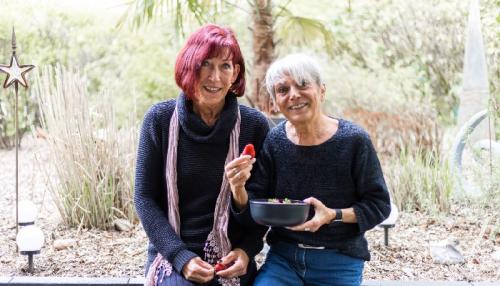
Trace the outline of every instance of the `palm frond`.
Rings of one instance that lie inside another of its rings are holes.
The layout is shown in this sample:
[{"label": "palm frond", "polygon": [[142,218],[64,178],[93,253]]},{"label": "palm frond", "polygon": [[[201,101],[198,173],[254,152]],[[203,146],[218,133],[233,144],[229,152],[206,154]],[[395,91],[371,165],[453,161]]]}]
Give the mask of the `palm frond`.
[{"label": "palm frond", "polygon": [[276,22],[276,33],[280,41],[287,46],[305,46],[309,47],[314,46],[323,46],[324,49],[328,54],[333,55],[334,51],[334,44],[335,42],[333,33],[323,21],[317,19],[293,15],[286,7],[282,7],[280,11],[280,16]]},{"label": "palm frond", "polygon": [[117,27],[122,27],[126,24],[131,24],[134,28],[138,28],[149,23],[154,20],[168,17],[172,19],[175,28],[177,33],[184,34],[184,27],[187,22],[196,22],[199,24],[210,22],[216,22],[216,17],[223,8],[228,6],[225,0],[210,1],[208,0],[135,0],[127,4],[130,6],[118,21]]}]

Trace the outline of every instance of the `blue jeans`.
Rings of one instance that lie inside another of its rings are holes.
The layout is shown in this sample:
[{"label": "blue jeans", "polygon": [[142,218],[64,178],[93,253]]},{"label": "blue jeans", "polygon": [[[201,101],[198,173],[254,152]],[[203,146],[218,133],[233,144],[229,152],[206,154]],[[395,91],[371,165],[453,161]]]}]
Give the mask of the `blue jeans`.
[{"label": "blue jeans", "polygon": [[286,286],[293,285],[314,286],[318,285],[339,286],[357,286],[361,285],[364,264],[364,260],[341,254],[335,250],[327,249],[305,249],[293,244],[280,242],[272,245],[266,259],[265,263],[259,271],[255,281],[254,286]]}]

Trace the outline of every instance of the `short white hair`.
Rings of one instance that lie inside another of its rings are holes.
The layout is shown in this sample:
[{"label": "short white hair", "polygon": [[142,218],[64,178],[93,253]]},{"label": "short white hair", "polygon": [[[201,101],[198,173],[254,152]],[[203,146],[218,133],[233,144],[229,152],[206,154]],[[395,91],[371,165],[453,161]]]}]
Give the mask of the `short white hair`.
[{"label": "short white hair", "polygon": [[298,53],[296,54],[291,54],[272,63],[266,74],[265,80],[266,88],[274,101],[275,99],[275,94],[274,85],[278,82],[285,76],[291,76],[295,82],[300,83],[304,81],[309,82],[314,82],[319,86],[324,84],[319,63],[312,57],[302,53]]}]

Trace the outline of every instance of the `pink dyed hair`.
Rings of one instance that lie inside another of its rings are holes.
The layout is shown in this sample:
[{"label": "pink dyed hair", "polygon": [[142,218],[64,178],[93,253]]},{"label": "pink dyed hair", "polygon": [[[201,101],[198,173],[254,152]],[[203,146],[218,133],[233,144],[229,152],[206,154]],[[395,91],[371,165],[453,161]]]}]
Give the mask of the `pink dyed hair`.
[{"label": "pink dyed hair", "polygon": [[243,96],[245,89],[245,66],[239,45],[232,30],[228,27],[224,27],[213,24],[208,24],[203,26],[191,35],[184,46],[179,53],[176,60],[175,69],[175,79],[177,84],[184,92],[189,100],[195,96],[195,87],[198,80],[201,64],[204,60],[222,55],[229,51],[228,58],[232,56],[232,61],[233,65],[239,65],[240,69],[239,73],[235,81],[229,89],[238,96]]}]

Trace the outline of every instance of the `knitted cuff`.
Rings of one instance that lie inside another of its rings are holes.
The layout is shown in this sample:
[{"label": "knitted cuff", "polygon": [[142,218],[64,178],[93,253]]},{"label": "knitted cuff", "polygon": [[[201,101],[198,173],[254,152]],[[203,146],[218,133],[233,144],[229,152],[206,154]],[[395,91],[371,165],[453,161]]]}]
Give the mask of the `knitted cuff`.
[{"label": "knitted cuff", "polygon": [[254,227],[256,224],[251,217],[249,204],[247,204],[247,205],[244,209],[240,210],[236,207],[233,201],[232,200],[230,207],[231,213],[233,217],[237,220],[237,222],[245,226]]},{"label": "knitted cuff", "polygon": [[357,222],[360,233],[363,233],[367,231],[368,229],[368,227],[366,223],[364,214],[361,208],[357,205],[352,205],[353,208]]},{"label": "knitted cuff", "polygon": [[182,249],[184,250],[179,251],[171,263],[176,271],[181,274],[182,274],[182,270],[184,266],[187,262],[193,258],[199,256],[196,254],[186,249]]}]

